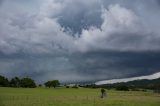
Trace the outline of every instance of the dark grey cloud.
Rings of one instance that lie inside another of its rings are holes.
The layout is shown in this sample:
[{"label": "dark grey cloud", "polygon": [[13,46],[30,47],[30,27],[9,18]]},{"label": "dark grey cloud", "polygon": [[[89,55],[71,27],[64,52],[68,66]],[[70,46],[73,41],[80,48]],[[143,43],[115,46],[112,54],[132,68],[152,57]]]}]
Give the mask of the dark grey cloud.
[{"label": "dark grey cloud", "polygon": [[4,0],[0,0],[0,5],[3,1]]},{"label": "dark grey cloud", "polygon": [[102,23],[101,14],[101,2],[96,0],[93,0],[93,1],[89,3],[85,1],[78,1],[72,0],[72,2],[70,2],[66,5],[65,6],[61,13],[59,14],[60,16],[59,21],[60,25],[73,31],[73,33],[81,33],[82,29],[87,29],[91,26],[100,27]]},{"label": "dark grey cloud", "polygon": [[103,51],[99,52],[90,52],[83,54],[77,54],[58,56],[55,57],[53,56],[44,57],[40,56],[39,57],[31,56],[22,57],[18,55],[16,58],[16,55],[1,58],[1,73],[2,73],[10,77],[17,76],[21,77],[28,76],[34,78],[37,82],[41,82],[45,81],[49,79],[58,79],[64,82],[94,81],[101,80],[117,78],[130,77],[144,75],[148,75],[159,71],[160,67],[159,65],[160,61],[160,59],[159,52],[128,52],[108,51]]},{"label": "dark grey cloud", "polygon": [[[107,79],[128,77],[151,74],[159,71],[160,55],[159,57],[160,49],[160,33],[159,29],[160,25],[159,19],[160,13],[160,8],[157,0],[148,1],[144,0],[136,0],[132,1],[120,0],[66,0],[35,0],[35,2],[23,0],[5,0],[0,8],[0,74],[5,75],[9,77],[18,76],[20,77],[29,76],[35,79],[36,81],[41,82],[51,79],[58,79],[64,82],[94,81]],[[2,4],[1,0],[0,4]]]},{"label": "dark grey cloud", "polygon": [[[160,67],[159,65],[160,61],[159,52],[126,52],[108,51],[102,51],[100,52],[92,52],[81,55],[78,55],[78,59],[76,56],[73,60],[72,58],[72,64],[77,67],[76,68],[80,70],[79,73],[81,74],[85,73],[86,76],[92,75],[97,81],[97,79],[100,80],[118,78],[123,78],[125,74],[126,77],[130,77],[142,75],[146,75],[154,73],[158,71],[159,71]],[[91,71],[88,71],[89,70]],[[92,71],[93,70],[95,71]],[[95,75],[97,76],[94,76]]]},{"label": "dark grey cloud", "polygon": [[160,4],[160,1],[158,0],[157,1],[157,3]]}]

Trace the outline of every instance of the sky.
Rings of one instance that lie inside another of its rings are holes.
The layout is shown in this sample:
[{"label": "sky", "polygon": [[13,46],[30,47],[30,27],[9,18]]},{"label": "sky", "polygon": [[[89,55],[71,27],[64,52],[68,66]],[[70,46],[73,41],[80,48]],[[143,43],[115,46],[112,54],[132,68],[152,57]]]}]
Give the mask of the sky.
[{"label": "sky", "polygon": [[159,21],[160,13],[160,0],[84,0],[0,0],[0,74],[10,78],[17,76],[20,77],[31,77],[37,82],[41,83],[48,80],[57,79],[64,83],[71,82],[88,82],[121,78],[142,76],[160,72],[160,19]]}]

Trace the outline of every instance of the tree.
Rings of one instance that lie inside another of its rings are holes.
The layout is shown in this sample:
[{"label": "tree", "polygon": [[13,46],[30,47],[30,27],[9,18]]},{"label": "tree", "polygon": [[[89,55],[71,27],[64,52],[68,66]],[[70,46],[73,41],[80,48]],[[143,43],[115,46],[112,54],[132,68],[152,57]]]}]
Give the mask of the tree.
[{"label": "tree", "polygon": [[45,86],[50,88],[51,86],[51,81],[48,81],[44,83]]},{"label": "tree", "polygon": [[12,78],[10,82],[10,86],[13,87],[20,87],[20,79],[17,77],[13,78]]},{"label": "tree", "polygon": [[9,86],[9,82],[8,79],[3,76],[0,75],[0,86],[4,87],[8,87]]},{"label": "tree", "polygon": [[35,81],[30,78],[24,78],[20,80],[20,86],[26,88],[35,88],[36,86],[35,82],[33,82]]},{"label": "tree", "polygon": [[49,87],[54,87],[54,88],[60,85],[59,81],[57,80],[53,80],[49,81],[46,81],[48,82],[44,83],[45,86],[51,88]]},{"label": "tree", "polygon": [[52,83],[51,84],[54,88],[60,85],[60,82],[58,80],[54,80],[50,82]]},{"label": "tree", "polygon": [[102,88],[101,91],[101,98],[104,98],[106,95],[106,90]]}]

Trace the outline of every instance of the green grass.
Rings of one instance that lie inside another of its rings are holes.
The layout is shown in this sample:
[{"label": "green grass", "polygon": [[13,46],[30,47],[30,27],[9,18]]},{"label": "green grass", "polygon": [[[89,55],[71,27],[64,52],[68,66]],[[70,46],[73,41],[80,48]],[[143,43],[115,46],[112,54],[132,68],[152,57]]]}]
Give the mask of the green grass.
[{"label": "green grass", "polygon": [[133,91],[127,91],[125,92],[121,91],[117,91],[111,90],[107,91],[108,97],[103,99],[100,98],[100,89],[89,89],[81,88],[77,89],[69,88],[70,89],[62,88],[55,88],[57,89],[49,88],[25,88],[6,88],[0,87],[0,106],[160,106],[160,95],[157,94],[150,91],[146,92],[137,91],[139,92]]}]

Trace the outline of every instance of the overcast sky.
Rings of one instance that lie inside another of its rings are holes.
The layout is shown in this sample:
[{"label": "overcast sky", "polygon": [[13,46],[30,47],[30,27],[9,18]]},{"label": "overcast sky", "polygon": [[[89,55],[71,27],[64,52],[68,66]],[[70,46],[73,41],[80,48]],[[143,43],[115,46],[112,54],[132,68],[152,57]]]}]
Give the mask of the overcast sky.
[{"label": "overcast sky", "polygon": [[0,0],[0,74],[10,78],[16,76],[21,77],[25,77],[27,76],[32,78],[38,82],[42,82],[53,79],[57,79],[63,82],[73,82],[96,81],[109,79],[134,77],[152,74],[160,71],[160,4],[160,0]]}]

